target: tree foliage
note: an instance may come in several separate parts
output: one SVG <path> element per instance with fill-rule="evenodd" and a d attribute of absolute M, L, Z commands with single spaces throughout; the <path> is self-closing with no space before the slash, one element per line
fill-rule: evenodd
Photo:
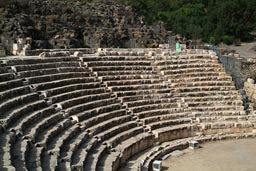
<path fill-rule="evenodd" d="M 168 29 L 172 30 L 185 36 L 192 39 L 202 39 L 205 41 L 218 43 L 222 41 L 228 43 L 242 40 L 242 41 L 250 39 L 250 32 L 255 31 L 256 27 L 256 0 L 187 0 L 122 0 L 136 8 L 138 12 L 146 17 L 146 22 L 153 23 L 158 20 L 164 21 Z"/>

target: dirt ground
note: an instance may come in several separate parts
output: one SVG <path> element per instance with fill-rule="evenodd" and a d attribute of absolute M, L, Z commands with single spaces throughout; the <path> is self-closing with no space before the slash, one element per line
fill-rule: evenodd
<path fill-rule="evenodd" d="M 235 45 L 230 46 L 222 45 L 222 47 L 224 47 L 228 49 L 235 50 L 242 56 L 240 57 L 255 57 L 256 59 L 256 41 L 248 43 L 242 43 L 241 46 L 233 46 Z"/>
<path fill-rule="evenodd" d="M 163 166 L 165 171 L 256 171 L 256 139 L 241 139 L 239 140 L 230 140 L 224 141 L 212 142 L 201 144 L 202 148 L 195 150 L 188 149 L 184 150 L 185 154 L 181 156 L 177 157 L 170 157 L 163 162 Z"/>

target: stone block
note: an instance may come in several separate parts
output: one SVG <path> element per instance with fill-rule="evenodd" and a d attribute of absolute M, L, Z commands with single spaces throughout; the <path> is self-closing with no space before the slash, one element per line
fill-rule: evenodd
<path fill-rule="evenodd" d="M 83 55 L 83 53 L 79 51 L 75 51 L 77 52 L 74 52 L 74 57 L 82 57 Z"/>
<path fill-rule="evenodd" d="M 1 50 L 0 48 L 0 57 L 5 57 L 6 55 L 6 54 L 5 50 Z"/>
<path fill-rule="evenodd" d="M 249 78 L 247 80 L 248 83 L 252 84 L 256 83 L 255 82 L 253 79 Z"/>

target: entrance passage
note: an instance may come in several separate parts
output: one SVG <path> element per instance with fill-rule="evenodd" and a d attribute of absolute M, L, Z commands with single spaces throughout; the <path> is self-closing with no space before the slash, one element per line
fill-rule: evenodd
<path fill-rule="evenodd" d="M 184 150 L 185 154 L 181 156 L 172 156 L 167 159 L 163 162 L 163 170 L 168 171 L 256 171 L 256 139 L 241 139 L 239 140 L 232 140 L 211 142 L 202 144 L 201 145 L 202 148 L 195 150 L 188 149 Z"/>

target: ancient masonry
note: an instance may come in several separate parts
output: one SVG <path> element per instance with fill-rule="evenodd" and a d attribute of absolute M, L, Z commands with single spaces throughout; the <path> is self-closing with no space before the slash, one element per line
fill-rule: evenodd
<path fill-rule="evenodd" d="M 167 42 L 168 34 L 162 22 L 148 26 L 145 24 L 144 17 L 137 14 L 133 8 L 115 0 L 99 0 L 91 2 L 70 1 L 46 0 L 42 1 L 38 0 L 31 0 L 26 3 L 21 1 L 8 6 L 0 11 L 0 47 L 2 45 L 8 54 L 19 52 L 24 49 L 49 49 L 55 49 L 59 48 L 64 49 L 88 47 L 92 48 L 105 47 L 131 47 L 135 48 L 152 47 L 162 43 Z M 34 40 L 27 46 L 22 46 L 31 41 L 20 40 L 27 37 Z M 12 47 L 13 43 L 17 44 Z M 5 2 L 9 0 L 1 0 Z"/>
<path fill-rule="evenodd" d="M 244 109 L 241 96 L 234 86 L 231 76 L 227 74 L 221 66 L 216 55 L 213 51 L 201 50 L 187 50 L 177 53 L 169 50 L 149 49 L 103 49 L 94 54 L 88 54 L 77 52 L 68 56 L 56 56 L 45 53 L 37 57 L 1 58 L 0 93 L 0 170 L 69 170 L 100 171 L 133 170 L 150 170 L 152 161 L 176 149 L 187 148 L 189 138 L 201 141 L 222 139 L 236 137 L 255 137 L 255 114 L 247 113 Z"/>

